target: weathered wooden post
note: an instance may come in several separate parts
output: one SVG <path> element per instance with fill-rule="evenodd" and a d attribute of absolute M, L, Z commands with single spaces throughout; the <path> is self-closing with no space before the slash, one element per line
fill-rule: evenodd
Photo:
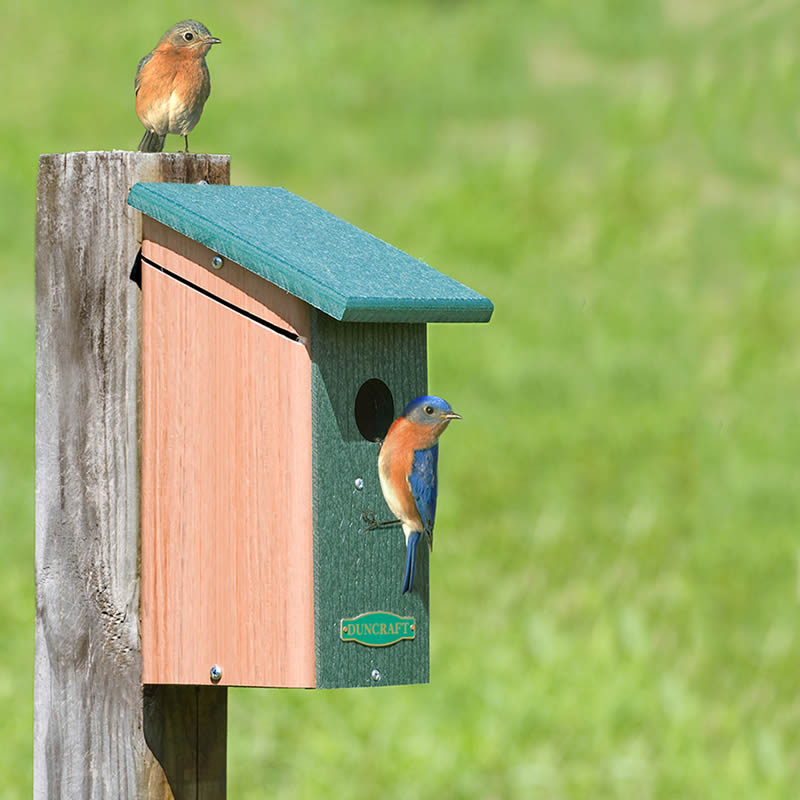
<path fill-rule="evenodd" d="M 129 188 L 138 181 L 229 183 L 229 156 L 92 152 L 42 155 L 39 165 L 36 242 L 37 360 L 36 427 L 36 640 L 34 718 L 34 797 L 85 800 L 92 798 L 225 798 L 226 694 L 217 687 L 171 686 L 143 688 L 139 618 L 140 596 L 139 565 L 140 499 L 138 422 L 140 293 L 128 276 L 140 243 L 140 214 L 126 204 Z"/>

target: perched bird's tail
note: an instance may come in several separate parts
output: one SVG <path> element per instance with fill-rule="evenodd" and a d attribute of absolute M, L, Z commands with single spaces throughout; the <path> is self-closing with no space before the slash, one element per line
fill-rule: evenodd
<path fill-rule="evenodd" d="M 409 536 L 407 542 L 407 555 L 405 567 L 405 571 L 402 591 L 404 594 L 412 591 L 413 587 L 415 567 L 416 551 L 420 536 L 420 532 L 412 532 Z"/>
<path fill-rule="evenodd" d="M 138 146 L 138 151 L 145 152 L 161 152 L 164 146 L 166 135 L 160 135 L 154 131 L 146 130 Z"/>

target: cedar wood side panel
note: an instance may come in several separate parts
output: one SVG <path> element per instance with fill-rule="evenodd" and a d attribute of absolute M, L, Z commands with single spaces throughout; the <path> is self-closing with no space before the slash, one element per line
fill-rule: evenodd
<path fill-rule="evenodd" d="M 215 663 L 223 668 L 221 685 L 310 687 L 315 685 L 311 471 L 311 363 L 306 343 L 295 342 L 231 310 L 144 263 L 143 267 L 142 614 L 143 682 L 209 684 L 209 670 Z M 248 287 L 249 273 L 230 261 L 217 274 L 206 267 L 213 253 L 171 231 L 160 243 L 143 242 L 143 256 L 253 313 L 308 338 L 309 314 L 306 304 L 259 279 Z M 166 239 L 173 248 L 191 244 L 188 255 L 198 259 L 198 265 L 164 245 Z"/>
<path fill-rule="evenodd" d="M 309 309 L 308 305 L 236 263 L 225 259 L 223 268 L 215 269 L 210 265 L 216 253 L 191 239 L 146 216 L 143 220 L 143 255 L 155 263 L 165 267 L 168 260 L 170 270 L 198 286 L 227 301 L 276 325 L 299 335 L 307 335 L 309 326 Z"/>

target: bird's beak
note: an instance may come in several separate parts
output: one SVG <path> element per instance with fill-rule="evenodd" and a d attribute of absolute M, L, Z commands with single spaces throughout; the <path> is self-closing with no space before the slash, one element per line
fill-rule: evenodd
<path fill-rule="evenodd" d="M 214 44 L 221 43 L 221 39 L 214 37 L 210 37 L 206 39 L 205 38 L 205 42 L 212 45 Z"/>
<path fill-rule="evenodd" d="M 447 420 L 462 419 L 462 416 L 454 412 L 447 412 L 442 414 L 442 418 Z"/>

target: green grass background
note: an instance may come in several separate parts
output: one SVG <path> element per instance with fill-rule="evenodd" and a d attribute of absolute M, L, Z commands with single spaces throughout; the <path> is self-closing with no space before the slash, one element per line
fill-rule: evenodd
<path fill-rule="evenodd" d="M 497 307 L 490 325 L 430 326 L 430 390 L 446 397 L 466 418 L 443 438 L 437 544 L 432 563 L 432 685 L 333 692 L 231 690 L 229 725 L 230 798 L 725 798 L 795 798 L 800 791 L 800 432 L 800 8 L 795 2 L 715 0 L 256 0 L 113 3 L 2 0 L 0 135 L 0 706 L 0 798 L 28 797 L 31 785 L 33 618 L 34 199 L 37 156 L 44 152 L 135 147 L 142 131 L 134 113 L 132 85 L 136 63 L 170 24 L 189 15 L 201 19 L 224 43 L 210 54 L 213 94 L 191 141 L 194 150 L 231 153 L 233 183 L 283 185 L 487 294 Z"/>

